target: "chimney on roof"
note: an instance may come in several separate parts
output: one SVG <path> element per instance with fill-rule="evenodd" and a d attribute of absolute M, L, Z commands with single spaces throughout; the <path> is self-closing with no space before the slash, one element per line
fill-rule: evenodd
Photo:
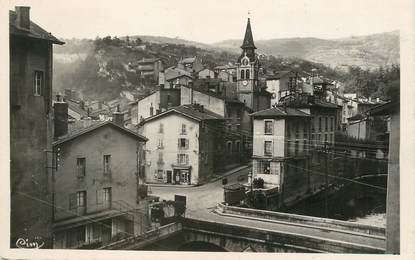
<path fill-rule="evenodd" d="M 56 139 L 67 134 L 68 132 L 68 103 L 62 100 L 61 95 L 59 94 L 57 95 L 56 96 L 56 100 L 54 103 L 54 138 Z"/>
<path fill-rule="evenodd" d="M 116 112 L 113 113 L 112 120 L 115 124 L 119 126 L 124 127 L 124 115 L 120 110 L 120 106 L 118 103 Z"/>
<path fill-rule="evenodd" d="M 17 24 L 20 29 L 26 30 L 30 30 L 30 7 L 28 6 L 16 6 L 15 9 L 16 14 L 17 18 Z"/>

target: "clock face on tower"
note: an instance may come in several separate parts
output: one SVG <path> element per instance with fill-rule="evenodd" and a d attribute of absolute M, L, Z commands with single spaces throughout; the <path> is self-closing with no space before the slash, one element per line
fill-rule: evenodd
<path fill-rule="evenodd" d="M 249 83 L 245 80 L 241 82 L 243 83 L 242 84 L 245 86 Z"/>
<path fill-rule="evenodd" d="M 247 58 L 244 58 L 242 61 L 242 65 L 247 66 L 249 62 Z"/>

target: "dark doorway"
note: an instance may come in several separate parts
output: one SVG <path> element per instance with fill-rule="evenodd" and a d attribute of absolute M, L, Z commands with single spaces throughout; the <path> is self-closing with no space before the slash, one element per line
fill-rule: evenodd
<path fill-rule="evenodd" d="M 168 170 L 166 171 L 167 177 L 167 183 L 172 183 L 172 171 Z"/>
<path fill-rule="evenodd" d="M 173 174 L 173 183 L 175 184 L 179 184 L 180 182 L 180 170 L 176 169 L 174 169 Z"/>

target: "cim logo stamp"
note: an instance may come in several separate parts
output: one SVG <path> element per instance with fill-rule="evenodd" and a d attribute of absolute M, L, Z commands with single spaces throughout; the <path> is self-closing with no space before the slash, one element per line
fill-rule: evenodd
<path fill-rule="evenodd" d="M 16 247 L 18 248 L 31 249 L 38 249 L 43 247 L 45 243 L 41 237 L 35 237 L 34 239 L 30 239 L 26 238 L 27 239 L 21 238 L 17 239 L 16 243 Z"/>

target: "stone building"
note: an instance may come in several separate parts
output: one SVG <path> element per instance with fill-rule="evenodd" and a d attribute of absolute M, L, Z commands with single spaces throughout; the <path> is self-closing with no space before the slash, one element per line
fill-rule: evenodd
<path fill-rule="evenodd" d="M 148 118 L 141 122 L 142 133 L 147 136 L 149 140 L 146 145 L 146 176 L 147 182 L 156 183 L 181 184 L 187 185 L 192 184 L 199 184 L 205 182 L 215 171 L 222 160 L 222 150 L 218 146 L 221 142 L 224 118 L 218 114 L 208 110 L 200 105 L 184 105 L 172 108 L 166 111 Z"/>
<path fill-rule="evenodd" d="M 294 87 L 296 86 L 297 77 L 296 76 L 295 72 L 291 71 L 278 71 L 273 74 L 266 77 L 266 85 L 267 89 L 266 90 L 272 94 L 271 101 L 271 105 L 273 105 L 278 104 L 280 99 L 290 94 L 290 90 Z"/>
<path fill-rule="evenodd" d="M 299 196 L 303 195 L 310 190 L 312 184 L 310 177 L 310 151 L 309 147 L 310 129 L 310 115 L 294 108 L 284 107 L 276 107 L 256 112 L 252 114 L 254 128 L 253 131 L 253 153 L 252 160 L 253 164 L 252 168 L 253 174 L 251 182 L 259 178 L 265 181 L 263 187 L 253 187 L 257 190 L 257 194 L 264 196 L 264 208 L 277 208 L 286 203 L 292 202 Z"/>
<path fill-rule="evenodd" d="M 144 158 L 143 149 L 147 138 L 127 129 L 122 126 L 123 121 L 121 113 L 115 113 L 112 121 L 101 122 L 80 130 L 68 133 L 65 123 L 65 102 L 55 102 L 55 108 L 61 112 L 57 115 L 60 119 L 55 126 L 56 140 L 53 144 L 53 148 L 59 159 L 54 177 L 54 223 L 53 227 L 54 237 L 54 248 L 96 248 L 114 241 L 140 234 L 146 231 L 149 226 L 147 203 L 146 198 L 147 194 L 144 176 Z"/>
<path fill-rule="evenodd" d="M 226 152 L 224 159 L 228 165 L 233 165 L 242 163 L 246 161 L 251 150 L 251 140 L 250 135 L 252 128 L 251 120 L 249 116 L 251 110 L 248 108 L 241 102 L 235 98 L 228 97 L 222 92 L 214 92 L 201 88 L 191 88 L 183 86 L 181 88 L 181 105 L 190 104 L 200 104 L 206 109 L 220 115 L 225 119 L 224 142 L 221 146 Z"/>
<path fill-rule="evenodd" d="M 370 116 L 390 116 L 390 122 L 389 147 L 388 174 L 387 187 L 386 210 L 386 253 L 391 254 L 400 254 L 400 158 L 400 105 L 399 98 L 398 98 L 384 104 L 374 107 L 368 111 L 367 111 Z"/>
<path fill-rule="evenodd" d="M 52 78 L 53 44 L 62 44 L 64 43 L 30 20 L 30 7 L 19 6 L 9 13 L 10 45 L 10 166 L 11 208 L 10 246 L 15 248 L 17 239 L 27 239 L 32 242 L 36 237 L 40 237 L 45 244 L 42 248 L 52 248 L 52 185 L 51 181 L 52 161 L 52 138 L 53 134 L 52 123 L 53 118 L 52 101 Z"/>
<path fill-rule="evenodd" d="M 150 77 L 156 80 L 158 79 L 159 73 L 160 72 L 164 70 L 163 64 L 160 58 L 151 58 L 145 59 L 143 58 L 136 63 L 136 72 L 142 77 Z"/>
<path fill-rule="evenodd" d="M 207 68 L 205 68 L 198 72 L 198 78 L 201 79 L 211 79 L 215 78 L 215 74 L 214 71 L 211 70 Z"/>
<path fill-rule="evenodd" d="M 153 116 L 157 114 L 165 111 L 169 108 L 180 105 L 181 96 L 180 92 L 180 88 L 170 88 L 165 86 L 161 86 L 158 90 L 149 95 L 134 102 L 130 103 L 131 119 L 132 124 L 136 126 L 141 121 L 149 117 Z"/>
<path fill-rule="evenodd" d="M 184 58 L 179 61 L 177 67 L 179 69 L 185 70 L 186 71 L 190 73 L 193 77 L 199 73 L 200 71 L 204 69 L 204 67 L 202 61 L 200 57 L 195 56 L 195 57 Z"/>

